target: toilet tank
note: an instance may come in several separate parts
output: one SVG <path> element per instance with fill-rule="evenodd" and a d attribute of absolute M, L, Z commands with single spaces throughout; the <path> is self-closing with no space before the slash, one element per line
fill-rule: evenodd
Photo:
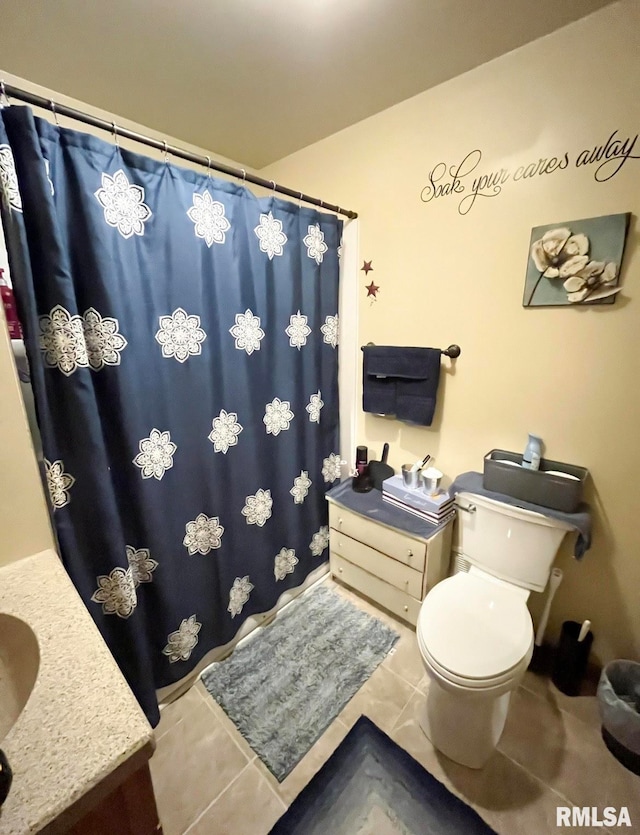
<path fill-rule="evenodd" d="M 565 534 L 573 528 L 559 520 L 537 513 L 474 494 L 463 492 L 456 495 L 457 517 L 454 533 L 453 548 L 454 554 L 461 555 L 471 564 L 492 575 L 530 590 L 544 591 L 552 565 Z"/>

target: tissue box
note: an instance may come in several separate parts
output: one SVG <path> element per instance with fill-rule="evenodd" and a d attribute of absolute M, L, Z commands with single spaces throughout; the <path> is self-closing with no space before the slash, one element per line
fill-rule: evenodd
<path fill-rule="evenodd" d="M 553 509 L 569 513 L 576 512 L 583 496 L 584 484 L 588 476 L 588 470 L 582 467 L 542 458 L 538 471 L 512 465 L 522 463 L 522 455 L 504 450 L 494 449 L 485 455 L 483 483 L 485 489 Z M 547 471 L 563 472 L 575 477 L 570 479 L 553 474 Z"/>

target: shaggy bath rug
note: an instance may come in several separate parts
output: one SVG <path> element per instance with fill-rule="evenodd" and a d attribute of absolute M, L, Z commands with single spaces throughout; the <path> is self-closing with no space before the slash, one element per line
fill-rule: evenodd
<path fill-rule="evenodd" d="M 497 835 L 474 810 L 454 795 L 366 717 L 362 716 L 319 772 L 315 775 L 272 829 L 270 835 L 425 835 Z"/>
<path fill-rule="evenodd" d="M 272 623 L 234 651 L 230 657 L 207 668 L 202 675 L 204 686 L 230 717 L 255 751 L 280 782 L 285 778 L 385 657 L 399 636 L 382 622 L 357 608 L 351 603 L 327 587 L 319 586 L 296 599 Z"/>

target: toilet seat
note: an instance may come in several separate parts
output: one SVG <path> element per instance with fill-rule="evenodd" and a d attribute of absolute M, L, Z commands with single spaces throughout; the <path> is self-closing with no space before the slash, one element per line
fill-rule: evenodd
<path fill-rule="evenodd" d="M 416 630 L 419 646 L 426 663 L 441 677 L 452 684 L 471 689 L 492 689 L 508 682 L 519 675 L 528 664 L 533 643 L 533 626 L 526 602 L 520 590 L 474 572 L 457 574 L 439 583 L 430 591 L 422 605 Z"/>

